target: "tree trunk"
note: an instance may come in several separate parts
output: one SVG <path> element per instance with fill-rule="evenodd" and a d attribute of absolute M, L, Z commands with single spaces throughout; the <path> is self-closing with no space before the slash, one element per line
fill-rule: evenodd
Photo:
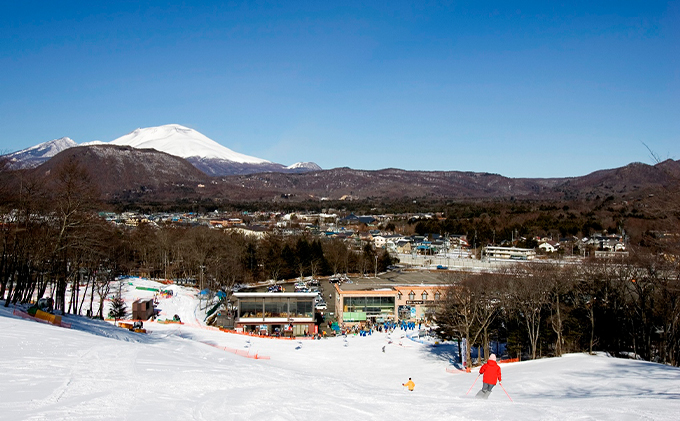
<path fill-rule="evenodd" d="M 591 330 L 589 348 L 589 352 L 592 356 L 593 352 L 594 334 L 595 326 L 594 311 L 592 303 L 589 310 L 590 319 L 591 323 Z"/>
<path fill-rule="evenodd" d="M 82 316 L 82 308 L 86 299 L 88 289 L 90 285 L 91 280 L 91 276 L 88 275 L 86 279 L 87 279 L 86 283 L 85 288 L 82 295 L 82 299 L 78 308 L 77 314 Z"/>

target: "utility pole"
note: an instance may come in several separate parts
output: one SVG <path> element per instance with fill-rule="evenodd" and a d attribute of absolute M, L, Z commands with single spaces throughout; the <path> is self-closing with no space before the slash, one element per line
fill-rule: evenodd
<path fill-rule="evenodd" d="M 375 276 L 373 277 L 377 278 L 377 264 L 378 256 L 377 254 L 373 257 L 375 257 Z"/>

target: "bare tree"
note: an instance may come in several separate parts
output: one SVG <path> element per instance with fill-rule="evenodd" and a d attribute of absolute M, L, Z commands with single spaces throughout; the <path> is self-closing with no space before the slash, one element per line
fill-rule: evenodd
<path fill-rule="evenodd" d="M 348 252 L 347 247 L 341 240 L 337 239 L 333 239 L 325 244 L 324 253 L 327 257 L 329 263 L 331 267 L 333 274 L 338 274 L 345 263 L 347 259 Z"/>
<path fill-rule="evenodd" d="M 471 361 L 471 348 L 482 336 L 484 353 L 488 353 L 488 337 L 487 330 L 496 315 L 501 302 L 499 293 L 501 289 L 497 281 L 498 277 L 490 274 L 476 275 L 467 273 L 447 272 L 441 275 L 441 280 L 449 285 L 446 290 L 444 299 L 437 309 L 435 316 L 438 324 L 448 336 L 464 338 L 467 344 L 466 351 L 466 361 Z"/>
<path fill-rule="evenodd" d="M 72 235 L 76 229 L 83 226 L 98 199 L 98 193 L 92 183 L 88 173 L 76 160 L 70 159 L 63 163 L 61 167 L 56 169 L 56 176 L 53 182 L 52 190 L 54 194 L 51 202 L 54 209 L 54 216 L 56 229 L 52 252 L 53 272 L 57 280 L 57 284 L 55 304 L 55 309 L 65 312 L 66 308 L 65 302 L 68 279 L 76 279 L 73 275 L 74 268 L 69 268 L 68 261 L 69 248 L 73 245 Z"/>
<path fill-rule="evenodd" d="M 549 304 L 550 314 L 550 323 L 552 328 L 556 335 L 555 348 L 555 355 L 560 357 L 563 353 L 563 348 L 565 344 L 563 335 L 564 331 L 564 323 L 565 313 L 567 306 L 565 305 L 564 298 L 571 293 L 573 287 L 574 271 L 571 266 L 562 266 L 550 265 L 547 269 L 548 275 L 546 279 L 550 294 L 551 299 Z"/>
<path fill-rule="evenodd" d="M 547 285 L 547 280 L 550 274 L 543 265 L 535 264 L 526 264 L 524 265 L 516 265 L 511 272 L 512 276 L 511 281 L 510 292 L 512 299 L 512 304 L 521 320 L 523 320 L 527 329 L 533 359 L 537 357 L 538 344 L 542 319 L 542 312 L 551 299 Z"/>

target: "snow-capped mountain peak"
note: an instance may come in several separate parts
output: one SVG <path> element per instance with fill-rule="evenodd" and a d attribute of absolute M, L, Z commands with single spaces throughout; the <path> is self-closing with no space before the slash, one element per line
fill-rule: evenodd
<path fill-rule="evenodd" d="M 301 170 L 314 171 L 323 170 L 320 166 L 313 162 L 299 162 L 286 167 L 286 169 L 291 170 Z"/>
<path fill-rule="evenodd" d="M 37 166 L 64 150 L 77 146 L 77 143 L 68 137 L 64 137 L 55 139 L 12 153 L 5 156 L 9 159 L 11 167 L 15 169 L 32 168 Z"/>
<path fill-rule="evenodd" d="M 76 146 L 78 144 L 68 137 L 63 137 L 51 140 L 9 155 L 12 156 L 24 153 L 29 153 L 34 156 L 51 157 L 68 148 Z"/>
<path fill-rule="evenodd" d="M 109 143 L 143 149 L 154 149 L 184 158 L 197 157 L 205 159 L 221 159 L 243 164 L 266 164 L 271 162 L 266 160 L 238 153 L 219 144 L 196 130 L 177 124 L 169 124 L 156 127 L 139 128 Z"/>

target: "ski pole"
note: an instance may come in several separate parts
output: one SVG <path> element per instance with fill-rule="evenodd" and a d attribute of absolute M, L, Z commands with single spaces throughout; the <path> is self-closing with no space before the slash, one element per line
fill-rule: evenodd
<path fill-rule="evenodd" d="M 506 390 L 504 388 L 501 382 L 499 380 L 499 383 L 504 391 L 506 395 L 511 400 L 509 401 L 514 402 L 510 397 Z"/>
<path fill-rule="evenodd" d="M 481 374 L 481 372 L 476 378 L 472 385 L 466 394 L 467 395 L 468 395 L 470 391 L 471 391 L 474 386 L 474 385 Z"/>

